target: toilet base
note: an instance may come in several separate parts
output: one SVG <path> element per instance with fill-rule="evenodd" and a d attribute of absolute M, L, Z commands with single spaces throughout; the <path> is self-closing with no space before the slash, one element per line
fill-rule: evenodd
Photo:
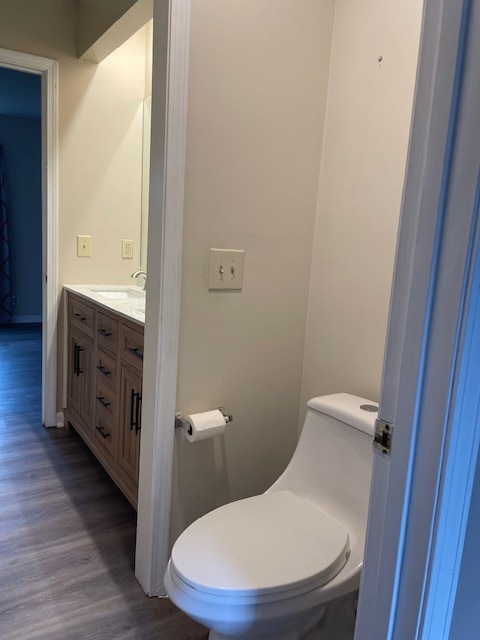
<path fill-rule="evenodd" d="M 309 615 L 304 617 L 302 621 L 297 621 L 298 625 L 296 629 L 289 628 L 272 628 L 268 631 L 260 633 L 245 631 L 245 634 L 237 635 L 224 634 L 211 629 L 207 640 L 302 640 L 309 637 L 309 632 L 319 624 L 325 614 L 326 606 L 319 606 L 316 610 Z M 271 627 L 276 626 L 272 623 Z"/>
<path fill-rule="evenodd" d="M 258 636 L 258 635 L 250 636 L 234 636 L 221 634 L 211 630 L 207 640 L 301 640 L 301 636 L 297 633 L 280 634 L 276 633 L 265 635 Z"/>
<path fill-rule="evenodd" d="M 354 636 L 356 617 L 356 611 L 358 599 L 358 591 L 328 602 L 326 612 L 322 619 L 303 636 L 301 640 L 352 640 Z"/>
<path fill-rule="evenodd" d="M 356 617 L 356 609 L 358 597 L 358 591 L 355 592 L 341 597 L 328 603 L 326 607 L 321 607 L 314 619 L 310 618 L 300 631 L 279 632 L 275 631 L 265 634 L 228 635 L 218 633 L 210 630 L 209 640 L 332 640 L 352 640 L 354 633 Z"/>

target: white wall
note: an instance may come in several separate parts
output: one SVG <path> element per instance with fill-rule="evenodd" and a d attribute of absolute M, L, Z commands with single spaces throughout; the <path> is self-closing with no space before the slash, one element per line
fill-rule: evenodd
<path fill-rule="evenodd" d="M 295 444 L 302 370 L 307 298 L 330 53 L 333 3 L 314 0 L 194 0 L 192 4 L 186 173 L 184 248 L 177 409 L 187 414 L 223 405 L 235 418 L 224 437 L 193 444 L 187 443 L 181 433 L 177 433 L 175 456 L 172 538 L 196 517 L 225 502 L 264 491 L 285 467 Z M 209 247 L 246 249 L 243 292 L 209 292 L 207 285 Z"/>
<path fill-rule="evenodd" d="M 343 391 L 378 400 L 379 395 L 390 292 L 409 134 L 423 2 L 419 0 L 388 2 L 381 0 L 363 0 L 359 2 L 336 0 L 325 134 L 319 185 L 319 193 L 310 285 L 300 418 L 303 422 L 305 402 L 313 396 Z"/>

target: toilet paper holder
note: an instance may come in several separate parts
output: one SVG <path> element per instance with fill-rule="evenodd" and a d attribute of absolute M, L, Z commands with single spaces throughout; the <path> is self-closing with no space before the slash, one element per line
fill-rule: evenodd
<path fill-rule="evenodd" d="M 175 413 L 175 428 L 185 428 L 190 436 L 192 434 L 192 428 L 188 421 L 183 417 L 182 413 Z M 221 412 L 224 417 L 227 424 L 231 423 L 233 420 L 233 416 L 230 414 L 226 414 L 223 407 L 216 407 Z"/>

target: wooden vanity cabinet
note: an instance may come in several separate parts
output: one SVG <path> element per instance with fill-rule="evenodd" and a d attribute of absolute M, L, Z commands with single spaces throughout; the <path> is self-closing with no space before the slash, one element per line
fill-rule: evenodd
<path fill-rule="evenodd" d="M 91 301 L 86 301 L 69 292 L 68 351 L 68 402 L 65 412 L 66 422 L 78 432 L 117 485 L 136 509 L 137 503 L 141 421 L 143 351 L 143 327 L 127 320 L 113 311 L 108 311 Z"/>
<path fill-rule="evenodd" d="M 118 462 L 131 483 L 138 488 L 139 460 L 139 453 L 141 422 L 142 382 L 141 375 L 123 364 L 121 371 L 121 398 L 120 421 L 120 429 L 121 435 L 119 443 Z"/>
<path fill-rule="evenodd" d="M 76 412 L 82 419 L 79 423 L 79 428 L 82 434 L 92 435 L 92 411 L 93 407 L 92 388 L 92 367 L 94 348 L 94 343 L 78 329 L 71 327 L 69 334 L 68 373 L 68 406 Z"/>
<path fill-rule="evenodd" d="M 119 443 L 118 461 L 124 472 L 131 482 L 138 487 L 139 463 L 139 454 L 141 423 L 142 389 L 143 355 L 143 334 L 133 327 L 123 324 L 120 328 L 120 355 L 122 359 L 120 378 L 120 414 L 121 436 Z"/>

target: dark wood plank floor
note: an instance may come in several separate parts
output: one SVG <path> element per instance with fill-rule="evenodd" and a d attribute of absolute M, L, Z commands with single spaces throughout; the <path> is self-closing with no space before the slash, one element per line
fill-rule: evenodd
<path fill-rule="evenodd" d="M 0 639 L 5 640 L 127 640 L 206 640 L 207 632 L 174 607 L 168 599 L 149 598 L 144 595 L 133 574 L 136 514 L 80 440 L 62 429 L 44 429 L 41 425 L 41 340 L 39 327 L 0 327 Z"/>

